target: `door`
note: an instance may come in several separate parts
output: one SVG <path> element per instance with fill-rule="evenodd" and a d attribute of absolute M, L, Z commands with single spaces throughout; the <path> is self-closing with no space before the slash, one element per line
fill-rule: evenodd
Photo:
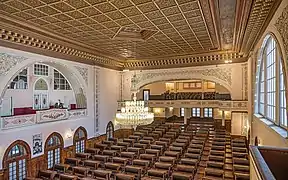
<path fill-rule="evenodd" d="M 42 109 L 49 109 L 49 105 L 48 94 L 47 92 L 34 92 L 34 98 L 33 105 L 33 109 L 39 110 Z"/>

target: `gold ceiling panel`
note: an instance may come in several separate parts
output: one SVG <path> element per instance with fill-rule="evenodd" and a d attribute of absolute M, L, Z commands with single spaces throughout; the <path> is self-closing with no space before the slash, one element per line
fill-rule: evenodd
<path fill-rule="evenodd" d="M 42 37 L 53 38 L 59 42 L 63 41 L 63 47 L 72 43 L 75 47 L 78 45 L 80 49 L 85 48 L 90 52 L 96 52 L 92 55 L 122 62 L 127 61 L 126 67 L 135 68 L 145 68 L 150 65 L 154 66 L 157 62 L 163 65 L 169 65 L 167 58 L 184 56 L 203 57 L 210 53 L 220 53 L 234 51 L 234 53 L 245 54 L 253 44 L 258 33 L 264 25 L 266 17 L 271 15 L 270 9 L 275 9 L 281 0 L 247 0 L 245 4 L 243 0 L 6 0 L 0 2 L 0 15 L 6 23 L 23 28 L 27 27 L 33 35 L 37 34 Z M 147 38 L 142 42 L 138 41 L 136 42 L 126 39 L 118 39 L 114 38 L 122 28 L 129 28 L 131 31 L 156 32 Z M 191 61 L 185 65 L 204 64 L 197 61 Z M 139 63 L 130 61 L 131 58 L 138 59 Z M 183 61 L 171 61 L 172 64 Z M 251 10 L 250 16 L 246 12 Z M 243 17 L 239 22 L 239 17 Z M 218 64 L 214 60 L 213 63 Z"/>
<path fill-rule="evenodd" d="M 126 51 L 134 52 L 129 54 L 141 58 L 152 58 L 156 56 L 170 55 L 173 56 L 179 53 L 192 54 L 198 51 L 209 51 L 210 48 L 217 48 L 217 44 L 206 38 L 210 32 L 205 25 L 205 23 L 198 23 L 205 21 L 205 17 L 202 15 L 199 2 L 195 0 L 121 0 L 57 0 L 8 0 L 0 4 L 6 8 L 0 8 L 11 17 L 20 19 L 23 21 L 57 34 L 87 45 L 100 50 L 108 49 L 113 54 L 117 54 L 124 59 L 130 56 Z M 156 31 L 155 38 L 149 38 L 146 43 L 141 43 L 141 49 L 139 45 L 127 46 L 133 42 L 124 40 L 120 43 L 112 39 L 113 37 L 121 27 L 127 27 L 144 30 L 151 30 Z M 98 39 L 98 35 L 87 36 L 95 32 L 103 37 Z"/>

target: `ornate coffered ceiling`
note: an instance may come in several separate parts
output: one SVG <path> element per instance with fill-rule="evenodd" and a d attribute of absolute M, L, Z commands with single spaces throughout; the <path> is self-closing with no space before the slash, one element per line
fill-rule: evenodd
<path fill-rule="evenodd" d="M 48 55 L 119 69 L 123 68 L 140 69 L 219 64 L 224 63 L 225 59 L 232 58 L 234 62 L 242 62 L 246 60 L 246 56 L 255 42 L 270 16 L 272 16 L 282 0 L 150 0 L 1 0 L 0 5 L 0 45 L 11 47 Z"/>

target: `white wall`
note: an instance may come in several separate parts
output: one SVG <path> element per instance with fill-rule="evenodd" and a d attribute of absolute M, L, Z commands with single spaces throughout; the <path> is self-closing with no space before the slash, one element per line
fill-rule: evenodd
<path fill-rule="evenodd" d="M 121 99 L 120 98 L 120 73 L 117 71 L 101 68 L 100 71 L 99 75 L 100 79 L 99 84 L 100 88 L 99 95 L 100 93 L 99 99 L 100 97 L 99 108 L 100 115 L 99 121 L 100 125 L 99 126 L 99 133 L 101 134 L 106 133 L 106 126 L 109 121 L 113 121 L 115 118 L 116 113 L 118 105 L 117 100 Z"/>
<path fill-rule="evenodd" d="M 64 140 L 65 147 L 73 144 L 73 138 L 67 139 L 66 135 L 71 129 L 73 133 L 78 127 L 82 126 L 87 130 L 88 138 L 94 137 L 96 135 L 105 133 L 107 123 L 114 119 L 115 113 L 117 109 L 117 100 L 119 100 L 120 86 L 120 76 L 119 72 L 99 67 L 97 69 L 91 66 L 55 58 L 48 57 L 40 55 L 2 47 L 0 47 L 0 53 L 5 53 L 13 55 L 13 56 L 26 57 L 27 59 L 16 65 L 11 67 L 8 71 L 2 74 L 0 73 L 0 90 L 5 89 L 5 84 L 9 83 L 12 76 L 16 74 L 20 69 L 30 64 L 41 61 L 47 62 L 64 64 L 65 68 L 70 69 L 71 76 L 78 80 L 87 96 L 87 109 L 88 115 L 82 118 L 42 124 L 38 124 L 30 126 L 19 128 L 4 130 L 0 130 L 0 170 L 2 167 L 2 160 L 4 152 L 9 145 L 16 140 L 22 140 L 28 143 L 33 153 L 32 136 L 36 134 L 42 133 L 43 147 L 47 138 L 52 132 L 57 132 L 61 134 Z M 95 84 L 98 80 L 98 89 L 99 127 L 98 133 L 96 132 L 95 123 L 94 108 L 96 107 L 94 98 L 95 92 Z M 17 96 L 22 98 L 19 100 L 25 100 L 23 104 L 19 103 L 18 105 L 29 105 L 31 97 L 21 97 L 21 91 L 16 90 L 14 94 L 18 93 Z M 76 67 L 87 68 L 88 75 L 87 76 L 87 84 L 82 74 L 78 71 Z M 65 92 L 57 92 L 53 92 L 53 97 L 57 99 L 65 94 Z M 96 71 L 98 71 L 98 78 L 96 82 Z M 42 155 L 43 154 L 37 154 L 37 156 Z M 6 93 L 10 93 L 8 90 Z"/>
<path fill-rule="evenodd" d="M 244 133 L 247 133 L 247 130 L 249 126 L 248 119 L 248 114 L 246 113 L 238 112 L 234 112 L 232 113 L 231 126 L 231 134 L 234 135 L 247 135 Z"/>

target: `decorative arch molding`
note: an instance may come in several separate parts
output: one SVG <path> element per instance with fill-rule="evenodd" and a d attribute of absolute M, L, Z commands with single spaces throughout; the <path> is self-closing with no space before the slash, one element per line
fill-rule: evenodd
<path fill-rule="evenodd" d="M 28 143 L 22 140 L 17 140 L 15 141 L 9 145 L 7 149 L 5 151 L 3 158 L 2 166 L 3 168 L 7 167 L 7 164 L 6 163 L 8 155 L 11 149 L 16 145 L 20 145 L 24 147 L 25 148 L 29 161 L 31 158 L 31 151 L 30 147 Z"/>
<path fill-rule="evenodd" d="M 85 78 L 81 74 L 76 68 L 77 67 L 73 65 L 69 66 L 63 63 L 59 63 L 56 59 L 48 57 L 28 58 L 27 58 L 23 56 L 17 56 L 12 54 L 4 53 L 0 53 L 0 105 L 2 102 L 2 98 L 4 95 L 10 82 L 25 68 L 33 65 L 33 64 L 41 62 L 43 64 L 49 65 L 50 66 L 56 69 L 62 73 L 67 79 L 71 84 L 76 100 L 76 94 L 77 94 L 81 93 L 81 89 L 82 89 L 84 94 L 86 94 L 87 89 L 88 89 Z M 88 68 L 87 70 L 87 81 L 88 79 Z"/>
<path fill-rule="evenodd" d="M 74 145 L 75 143 L 76 134 L 79 132 L 77 131 L 83 131 L 85 138 L 86 140 L 88 136 L 87 133 L 86 129 L 82 126 L 79 127 L 74 131 L 73 140 Z"/>
<path fill-rule="evenodd" d="M 138 90 L 146 85 L 157 82 L 165 81 L 178 80 L 200 79 L 202 79 L 212 81 L 220 84 L 224 86 L 227 90 L 231 92 L 232 90 L 232 68 L 216 67 L 218 68 L 202 69 L 198 69 L 176 70 L 160 70 L 160 72 L 150 72 L 137 74 L 136 77 L 133 77 L 132 80 L 134 83 L 133 87 L 130 88 L 133 90 Z"/>
<path fill-rule="evenodd" d="M 52 132 L 47 138 L 45 142 L 45 147 L 44 145 L 45 149 L 44 150 L 47 148 L 48 144 L 48 142 L 50 139 L 51 138 L 54 136 L 57 136 L 59 138 L 61 146 L 62 146 L 63 149 L 64 145 L 64 140 L 61 134 L 57 132 Z"/>

